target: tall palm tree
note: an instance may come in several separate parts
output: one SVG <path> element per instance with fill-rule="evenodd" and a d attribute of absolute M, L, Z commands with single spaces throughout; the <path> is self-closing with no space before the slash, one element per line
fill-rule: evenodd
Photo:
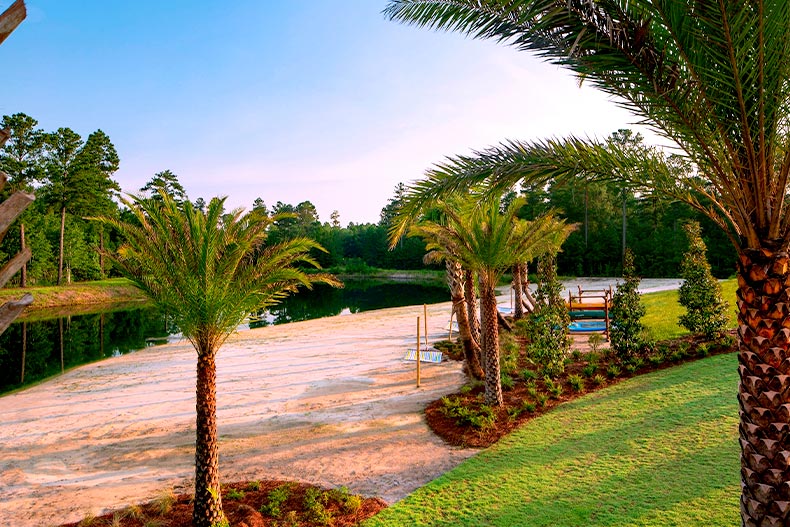
<path fill-rule="evenodd" d="M 276 302 L 301 285 L 309 287 L 315 281 L 334 282 L 328 275 L 306 275 L 297 265 L 301 264 L 316 265 L 308 251 L 319 247 L 314 241 L 301 238 L 270 246 L 264 245 L 268 226 L 275 220 L 260 212 L 243 213 L 242 208 L 225 213 L 224 198 L 213 198 L 204 212 L 197 209 L 188 201 L 179 204 L 161 188 L 156 200 L 137 197 L 122 200 L 134 215 L 136 222 L 124 222 L 115 218 L 103 217 L 96 220 L 119 230 L 125 242 L 116 253 L 108 254 L 123 274 L 133 282 L 159 307 L 170 316 L 193 345 L 197 353 L 195 487 L 193 525 L 203 527 L 220 525 L 225 521 L 220 494 L 216 413 L 216 376 L 215 357 L 222 344 L 249 313 Z"/>
<path fill-rule="evenodd" d="M 545 252 L 558 250 L 573 228 L 549 214 L 532 221 L 520 220 L 517 215 L 525 201 L 519 198 L 513 201 L 505 212 L 501 214 L 498 200 L 489 200 L 479 205 L 467 202 L 440 203 L 439 207 L 447 220 L 441 223 L 424 221 L 412 227 L 413 232 L 429 240 L 432 247 L 441 247 L 441 251 L 477 274 L 481 300 L 480 311 L 485 379 L 485 404 L 498 405 L 503 404 L 500 374 L 499 353 L 498 314 L 495 288 L 504 271 L 510 268 L 515 262 L 531 260 Z"/>
<path fill-rule="evenodd" d="M 404 206 L 418 206 L 421 201 L 486 180 L 495 188 L 505 188 L 522 179 L 536 184 L 549 178 L 617 178 L 684 201 L 704 213 L 723 228 L 740 253 L 736 263 L 738 278 L 739 391 L 742 480 L 741 508 L 743 525 L 785 525 L 790 523 L 790 440 L 786 394 L 790 386 L 790 281 L 790 214 L 786 202 L 790 169 L 790 0 L 390 0 L 385 12 L 391 19 L 505 42 L 567 68 L 605 92 L 676 146 L 682 162 L 694 168 L 693 174 L 678 173 L 662 154 L 646 147 L 624 148 L 618 144 L 574 138 L 527 142 L 509 141 L 470 156 L 453 157 L 430 171 L 428 179 L 411 189 Z"/>

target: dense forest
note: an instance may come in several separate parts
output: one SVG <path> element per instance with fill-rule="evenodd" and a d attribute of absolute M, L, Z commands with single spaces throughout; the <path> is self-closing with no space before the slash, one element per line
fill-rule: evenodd
<path fill-rule="evenodd" d="M 34 191 L 37 199 L 22 215 L 0 245 L 0 257 L 7 258 L 18 251 L 23 241 L 34 253 L 24 275 L 16 277 L 16 284 L 43 285 L 98 279 L 114 274 L 96 250 L 101 247 L 113 248 L 121 242 L 115 233 L 103 231 L 99 225 L 85 218 L 96 215 L 125 215 L 117 199 L 120 188 L 113 177 L 120 163 L 114 144 L 104 132 L 97 130 L 84 139 L 68 127 L 46 133 L 33 117 L 20 113 L 3 117 L 0 127 L 10 130 L 11 137 L 0 150 L 0 169 L 9 176 L 4 198 L 16 190 Z M 542 187 L 518 189 L 529 199 L 522 216 L 530 217 L 551 207 L 578 227 L 565 244 L 558 258 L 559 274 L 578 276 L 612 276 L 620 273 L 624 242 L 635 253 L 637 270 L 643 277 L 677 277 L 679 263 L 687 243 L 682 227 L 686 220 L 695 219 L 701 223 L 714 274 L 719 277 L 731 276 L 734 249 L 714 225 L 685 205 L 639 194 L 615 184 L 597 183 L 562 186 L 549 184 Z M 338 212 L 333 213 L 329 221 L 321 221 L 314 205 L 308 200 L 295 205 L 278 202 L 268 207 L 260 198 L 251 203 L 251 208 L 261 208 L 270 214 L 289 213 L 273 224 L 269 239 L 273 243 L 296 236 L 308 236 L 319 242 L 327 250 L 314 255 L 322 267 L 349 273 L 364 272 L 371 268 L 392 269 L 424 269 L 425 244 L 420 238 L 405 238 L 389 251 L 387 233 L 405 191 L 405 185 L 399 184 L 381 212 L 379 222 L 341 226 Z M 190 200 L 176 174 L 166 169 L 154 175 L 138 193 L 146 194 L 162 186 L 178 200 Z M 197 209 L 206 206 L 203 197 L 192 201 Z"/>

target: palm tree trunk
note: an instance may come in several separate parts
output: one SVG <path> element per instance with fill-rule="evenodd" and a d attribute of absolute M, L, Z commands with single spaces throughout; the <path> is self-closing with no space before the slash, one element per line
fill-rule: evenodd
<path fill-rule="evenodd" d="M 62 285 L 63 268 L 64 254 L 64 239 L 65 225 L 66 209 L 64 205 L 61 210 L 61 223 L 59 237 L 59 251 L 58 268 L 57 285 Z"/>
<path fill-rule="evenodd" d="M 446 269 L 453 305 L 453 310 L 455 314 L 462 343 L 466 364 L 468 374 L 475 379 L 481 379 L 485 376 L 479 359 L 480 353 L 479 346 L 473 339 L 471 332 L 464 294 L 463 277 L 463 271 L 460 264 L 448 259 L 446 262 Z"/>
<path fill-rule="evenodd" d="M 500 373 L 500 367 L 498 325 L 498 314 L 495 290 L 495 284 L 491 284 L 481 273 L 479 277 L 481 300 L 481 312 L 483 340 L 483 354 L 485 362 L 485 401 L 487 405 L 496 406 L 502 406 L 503 400 Z"/>
<path fill-rule="evenodd" d="M 790 258 L 787 253 L 764 250 L 746 250 L 740 257 L 738 264 L 738 331 L 741 343 L 738 355 L 740 380 L 738 390 L 738 398 L 740 409 L 741 479 L 742 483 L 741 508 L 744 525 L 787 525 L 788 509 L 788 457 L 790 449 L 790 407 L 789 403 L 790 374 L 790 305 L 787 288 L 790 283 Z"/>
<path fill-rule="evenodd" d="M 515 264 L 512 268 L 514 296 L 514 320 L 521 320 L 524 316 L 524 308 L 522 296 L 523 290 L 522 285 L 521 268 L 521 264 Z"/>
<path fill-rule="evenodd" d="M 477 309 L 477 297 L 475 293 L 474 280 L 474 273 L 469 270 L 464 270 L 464 294 L 471 335 L 473 340 L 477 346 L 477 361 L 485 368 L 485 364 L 482 358 L 482 342 L 480 321 Z"/>
<path fill-rule="evenodd" d="M 224 520 L 220 491 L 216 410 L 216 369 L 214 353 L 198 350 L 196 393 L 196 413 L 195 495 L 194 499 L 193 522 L 194 527 L 213 527 Z"/>

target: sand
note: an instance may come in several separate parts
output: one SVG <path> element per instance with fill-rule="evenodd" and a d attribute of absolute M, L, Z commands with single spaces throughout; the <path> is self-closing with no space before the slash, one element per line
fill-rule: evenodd
<path fill-rule="evenodd" d="M 450 447 L 430 433 L 421 411 L 428 402 L 458 389 L 464 380 L 459 361 L 422 365 L 422 387 L 415 386 L 415 363 L 402 361 L 406 348 L 415 346 L 416 318 L 422 315 L 422 306 L 374 311 L 238 332 L 230 337 L 218 355 L 218 416 L 222 481 L 253 479 L 282 479 L 302 481 L 330 487 L 345 485 L 354 492 L 396 501 L 474 454 L 475 450 Z M 153 498 L 165 489 L 188 490 L 193 476 L 195 352 L 186 340 L 83 366 L 35 387 L 0 399 L 0 526 L 53 525 Z M 445 338 L 451 304 L 429 305 L 429 341 Z"/>
<path fill-rule="evenodd" d="M 426 404 L 459 388 L 465 382 L 459 361 L 422 365 L 422 387 L 415 387 L 415 363 L 402 361 L 407 348 L 415 346 L 416 318 L 422 315 L 422 306 L 387 309 L 238 332 L 230 337 L 218 355 L 218 416 L 222 481 L 257 479 L 297 480 L 329 487 L 344 485 L 354 492 L 395 502 L 474 454 L 477 450 L 449 447 L 430 432 L 421 413 Z M 59 524 L 153 498 L 165 490 L 188 491 L 193 477 L 195 352 L 187 341 L 163 345 L 81 367 L 32 388 L 0 398 L 0 526 L 42 526 Z M 428 306 L 428 342 L 446 338 L 450 303 Z M 677 287 L 677 281 L 642 282 L 643 290 Z M 582 284 L 585 288 L 604 287 L 603 281 Z"/>

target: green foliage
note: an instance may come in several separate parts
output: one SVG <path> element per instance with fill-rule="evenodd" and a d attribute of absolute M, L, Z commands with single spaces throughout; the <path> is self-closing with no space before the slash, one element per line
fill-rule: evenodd
<path fill-rule="evenodd" d="M 592 383 L 597 386 L 602 386 L 606 384 L 606 378 L 601 374 L 596 374 L 592 379 Z"/>
<path fill-rule="evenodd" d="M 500 377 L 502 388 L 504 390 L 511 390 L 515 387 L 515 382 L 513 378 L 507 373 L 501 372 Z"/>
<path fill-rule="evenodd" d="M 495 414 L 492 407 L 484 404 L 468 404 L 462 399 L 458 397 L 448 396 L 441 398 L 442 404 L 441 411 L 445 415 L 453 419 L 461 426 L 469 426 L 481 430 L 485 430 L 493 426 L 495 419 Z"/>
<path fill-rule="evenodd" d="M 562 285 L 556 274 L 556 268 L 553 256 L 546 255 L 539 260 L 538 269 L 538 282 L 537 299 L 540 307 L 528 317 L 528 334 L 531 341 L 527 347 L 527 353 L 539 366 L 544 374 L 554 377 L 564 372 L 564 361 L 569 352 L 572 341 L 568 334 L 568 325 L 570 321 L 567 309 L 561 296 Z"/>
<path fill-rule="evenodd" d="M 588 378 L 592 377 L 595 373 L 597 369 L 597 364 L 593 363 L 588 363 L 582 367 L 582 375 L 587 378 Z"/>
<path fill-rule="evenodd" d="M 606 371 L 608 377 L 611 378 L 615 378 L 621 375 L 622 371 L 621 367 L 616 364 L 611 364 L 607 366 Z"/>
<path fill-rule="evenodd" d="M 334 519 L 331 511 L 327 509 L 325 505 L 326 501 L 326 493 L 315 487 L 311 487 L 306 490 L 303 501 L 305 520 L 313 522 L 319 525 L 331 525 Z"/>
<path fill-rule="evenodd" d="M 646 311 L 641 301 L 638 290 L 640 279 L 635 273 L 633 265 L 633 254 L 627 249 L 624 257 L 623 276 L 623 282 L 618 282 L 612 301 L 611 315 L 612 319 L 610 334 L 611 347 L 619 359 L 626 360 L 640 353 L 643 342 L 642 335 L 645 329 L 641 321 Z"/>
<path fill-rule="evenodd" d="M 568 375 L 568 383 L 570 384 L 574 391 L 579 392 L 583 392 L 585 389 L 585 380 L 579 375 Z"/>
<path fill-rule="evenodd" d="M 706 247 L 701 235 L 700 225 L 695 222 L 689 222 L 684 225 L 689 244 L 688 250 L 684 255 L 680 268 L 681 275 L 684 281 L 679 290 L 679 298 L 681 305 L 686 308 L 686 312 L 679 319 L 680 324 L 691 332 L 703 334 L 707 339 L 714 339 L 725 330 L 729 322 L 727 314 L 728 304 L 722 298 L 721 286 L 711 273 L 711 269 L 706 256 Z"/>
<path fill-rule="evenodd" d="M 281 506 L 288 500 L 291 495 L 293 484 L 283 484 L 270 491 L 265 502 L 261 506 L 259 510 L 262 514 L 277 518 L 281 517 L 282 511 Z"/>
<path fill-rule="evenodd" d="M 226 492 L 226 498 L 230 500 L 239 500 L 244 498 L 246 494 L 244 490 L 231 488 Z"/>

